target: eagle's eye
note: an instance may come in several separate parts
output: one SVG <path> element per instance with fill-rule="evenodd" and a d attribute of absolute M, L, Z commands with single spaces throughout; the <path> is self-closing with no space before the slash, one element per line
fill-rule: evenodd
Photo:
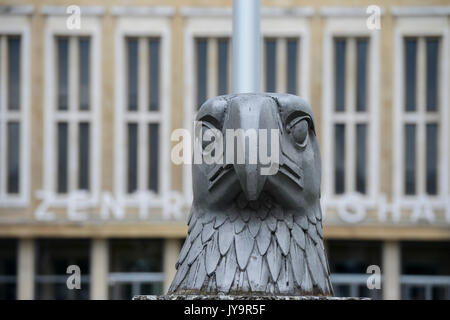
<path fill-rule="evenodd" d="M 307 117 L 300 117 L 293 120 L 292 120 L 288 126 L 288 131 L 290 131 L 295 142 L 299 147 L 305 147 L 307 143 L 308 134 L 309 130 L 309 122 Z"/>

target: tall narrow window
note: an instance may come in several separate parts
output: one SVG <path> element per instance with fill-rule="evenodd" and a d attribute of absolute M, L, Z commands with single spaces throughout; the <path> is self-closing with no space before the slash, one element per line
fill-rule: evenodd
<path fill-rule="evenodd" d="M 263 62 L 262 62 L 264 73 L 262 74 L 264 81 L 263 80 L 264 91 L 269 92 L 289 93 L 297 95 L 300 94 L 298 91 L 300 81 L 299 80 L 300 42 L 299 38 L 277 36 L 279 37 L 266 37 L 264 40 L 264 47 Z"/>
<path fill-rule="evenodd" d="M 128 80 L 128 110 L 132 111 L 136 111 L 138 107 L 137 108 L 138 102 L 138 43 L 137 39 L 128 39 L 127 43 L 127 47 L 128 59 L 127 58 L 128 66 L 127 72 Z"/>
<path fill-rule="evenodd" d="M 19 193 L 19 167 L 20 151 L 18 141 L 20 141 L 20 124 L 17 122 L 9 122 L 7 130 L 8 142 L 7 154 L 8 156 L 8 166 L 7 193 Z"/>
<path fill-rule="evenodd" d="M 265 91 L 270 92 L 275 92 L 276 90 L 276 39 L 266 39 L 265 42 Z"/>
<path fill-rule="evenodd" d="M 149 111 L 158 111 L 159 105 L 159 98 L 160 92 L 159 84 L 160 62 L 160 43 L 159 39 L 150 39 L 149 42 L 149 93 Z"/>
<path fill-rule="evenodd" d="M 23 79 L 21 78 L 22 68 L 22 37 L 18 35 L 9 35 L 5 36 L 0 34 L 0 98 L 0 139 L 0 205 L 7 202 L 3 200 L 21 201 L 24 196 L 23 182 L 24 174 L 24 169 L 22 158 L 24 157 L 22 148 L 25 137 L 24 132 L 26 111 L 23 106 L 22 96 Z"/>
<path fill-rule="evenodd" d="M 370 121 L 371 117 L 368 105 L 368 83 L 367 79 L 368 71 L 368 65 L 369 39 L 362 37 L 337 37 L 333 39 L 334 43 L 333 61 L 334 65 L 334 74 L 332 78 L 334 82 L 334 100 L 329 108 L 334 111 L 331 121 L 335 125 L 334 134 L 334 148 L 335 152 L 334 163 L 334 194 L 342 194 L 350 192 L 357 192 L 361 194 L 367 194 L 369 185 L 368 172 L 370 158 L 368 154 L 369 150 L 368 146 L 370 135 Z"/>
<path fill-rule="evenodd" d="M 403 182 L 405 195 L 415 195 L 422 194 L 435 195 L 439 194 L 438 183 L 439 132 L 441 120 L 439 104 L 439 64 L 440 56 L 439 52 L 440 38 L 436 37 L 404 37 L 404 97 L 405 109 L 404 120 L 404 158 Z"/>
<path fill-rule="evenodd" d="M 229 39 L 225 38 L 220 38 L 218 41 L 218 95 L 223 95 L 228 93 L 229 73 L 228 71 L 229 67 L 228 63 L 229 61 Z"/>
<path fill-rule="evenodd" d="M 335 111 L 344 111 L 345 107 L 346 71 L 346 43 L 345 39 L 339 39 L 339 38 L 335 40 L 335 88 L 334 93 L 335 91 Z"/>
<path fill-rule="evenodd" d="M 367 39 L 357 39 L 357 61 L 356 65 L 357 71 L 356 81 L 357 85 L 356 108 L 357 112 L 365 111 L 366 107 L 367 74 Z"/>
<path fill-rule="evenodd" d="M 55 191 L 61 195 L 76 190 L 91 190 L 92 159 L 91 150 L 93 113 L 91 103 L 91 37 L 61 37 L 57 36 L 55 40 L 56 58 L 56 93 L 55 97 L 56 103 L 56 111 L 55 118 L 59 120 L 55 124 L 56 139 L 53 137 L 56 151 L 54 155 L 56 166 L 52 175 L 54 177 Z"/>
<path fill-rule="evenodd" d="M 195 104 L 197 110 L 208 99 L 218 95 L 222 95 L 230 93 L 230 70 L 231 50 L 230 39 L 227 37 L 198 37 L 194 39 L 195 45 L 195 78 L 194 80 L 196 89 Z"/>
<path fill-rule="evenodd" d="M 207 43 L 207 39 L 201 38 L 196 40 L 196 68 L 197 82 L 196 80 L 197 86 L 197 107 L 199 108 L 206 99 L 207 95 L 207 50 L 208 48 Z"/>
<path fill-rule="evenodd" d="M 417 40 L 414 38 L 406 38 L 405 41 L 405 103 L 405 111 L 414 111 L 416 107 L 416 54 Z"/>
<path fill-rule="evenodd" d="M 158 190 L 158 184 L 159 162 L 158 158 L 159 142 L 159 124 L 149 124 L 149 189 L 157 194 Z"/>
<path fill-rule="evenodd" d="M 334 133 L 335 137 L 335 194 L 342 194 L 345 190 L 345 132 L 345 125 L 341 124 L 336 124 Z"/>
<path fill-rule="evenodd" d="M 365 124 L 356 124 L 356 146 L 357 150 L 356 155 L 356 190 L 364 195 L 366 192 L 366 179 L 367 171 L 366 173 L 367 151 L 366 145 L 367 141 L 367 129 L 366 131 L 367 125 Z"/>
<path fill-rule="evenodd" d="M 161 40 L 157 37 L 134 37 L 125 39 L 125 49 L 127 53 L 125 63 L 128 80 L 126 86 L 135 98 L 129 96 L 128 105 L 124 110 L 125 145 L 126 151 L 124 155 L 126 188 L 124 192 L 131 194 L 137 191 L 151 191 L 157 194 L 160 190 L 159 185 L 160 166 L 159 125 L 161 118 L 160 109 L 161 87 L 160 81 L 161 73 Z"/>
<path fill-rule="evenodd" d="M 81 122 L 79 125 L 79 158 L 78 185 L 80 189 L 85 190 L 89 190 L 89 180 L 90 170 L 89 166 L 90 152 L 90 124 L 87 122 Z"/>
<path fill-rule="evenodd" d="M 57 72 L 57 79 L 58 95 L 57 93 L 58 101 L 58 110 L 68 110 L 68 69 L 69 65 L 68 56 L 69 52 L 68 51 L 68 38 L 57 38 L 57 61 L 58 65 Z"/>
<path fill-rule="evenodd" d="M 19 110 L 20 106 L 20 37 L 8 37 L 8 110 Z"/>
<path fill-rule="evenodd" d="M 298 61 L 299 57 L 298 50 L 299 50 L 298 45 L 298 39 L 287 39 L 287 60 L 286 71 L 287 93 L 298 94 L 297 90 L 298 84 Z"/>
<path fill-rule="evenodd" d="M 133 123 L 129 123 L 128 126 L 128 166 L 127 164 L 128 170 L 128 192 L 131 193 L 137 190 L 137 181 L 138 177 L 137 173 L 138 165 L 138 137 L 137 124 Z"/>
<path fill-rule="evenodd" d="M 90 42 L 88 38 L 81 38 L 79 44 L 79 94 L 80 106 L 78 107 L 82 110 L 89 110 L 90 104 L 90 78 L 89 74 L 90 66 Z"/>
<path fill-rule="evenodd" d="M 437 111 L 438 93 L 438 58 L 439 40 L 436 38 L 428 38 L 426 41 L 426 104 L 426 110 L 430 112 Z"/>
<path fill-rule="evenodd" d="M 416 128 L 414 124 L 407 124 L 405 127 L 405 193 L 409 195 L 414 194 L 415 192 L 416 177 L 415 172 L 416 166 L 415 161 L 416 163 L 416 153 L 415 149 L 416 143 Z"/>
<path fill-rule="evenodd" d="M 61 122 L 57 124 L 57 144 L 58 148 L 57 155 L 57 168 L 58 172 L 57 177 L 57 189 L 58 193 L 66 193 L 68 189 L 67 180 L 68 182 L 68 127 L 67 123 Z"/>
<path fill-rule="evenodd" d="M 431 123 L 426 125 L 426 152 L 427 156 L 426 161 L 426 192 L 429 194 L 437 194 L 437 178 L 438 154 L 437 152 L 438 138 L 437 134 L 438 130 L 437 124 Z"/>

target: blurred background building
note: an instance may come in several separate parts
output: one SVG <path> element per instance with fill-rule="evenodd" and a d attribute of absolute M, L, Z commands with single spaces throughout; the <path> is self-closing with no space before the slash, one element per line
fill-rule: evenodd
<path fill-rule="evenodd" d="M 136 294 L 162 294 L 173 277 L 175 261 L 186 233 L 186 219 L 192 194 L 189 167 L 170 162 L 172 130 L 191 127 L 197 107 L 207 98 L 230 92 L 231 28 L 231 0 L 194 0 L 68 1 L 64 0 L 0 1 L 0 299 L 129 299 Z M 396 299 L 450 299 L 450 103 L 450 4 L 448 0 L 412 1 L 262 0 L 261 18 L 262 46 L 262 91 L 290 92 L 308 99 L 314 112 L 323 161 L 322 204 L 325 215 L 324 233 L 336 295 Z M 69 265 L 78 265 L 81 272 L 81 289 L 69 290 L 66 284 Z M 381 289 L 367 289 L 368 266 L 379 266 L 382 274 Z"/>

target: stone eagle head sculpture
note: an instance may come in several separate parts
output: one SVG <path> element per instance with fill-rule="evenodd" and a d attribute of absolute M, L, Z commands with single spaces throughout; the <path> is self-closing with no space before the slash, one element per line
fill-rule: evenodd
<path fill-rule="evenodd" d="M 176 263 L 177 272 L 169 289 L 169 294 L 216 294 L 220 293 L 242 295 L 332 295 L 332 288 L 329 277 L 330 272 L 323 245 L 322 220 L 320 201 L 321 160 L 316 136 L 312 111 L 307 102 L 299 97 L 288 94 L 263 93 L 259 94 L 235 94 L 216 97 L 205 102 L 199 110 L 196 118 L 203 128 L 213 129 L 224 136 L 228 130 L 266 129 L 268 133 L 277 128 L 279 148 L 267 148 L 269 152 L 277 152 L 276 170 L 269 174 L 260 174 L 263 164 L 248 162 L 253 153 L 244 151 L 244 162 L 231 162 L 194 164 L 192 169 L 194 198 L 188 221 L 188 234 Z M 223 159 L 230 149 L 223 148 Z M 230 143 L 225 139 L 224 145 Z"/>

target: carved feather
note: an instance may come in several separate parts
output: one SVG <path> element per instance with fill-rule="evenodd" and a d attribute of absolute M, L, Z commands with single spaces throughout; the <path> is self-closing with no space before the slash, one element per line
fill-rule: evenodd
<path fill-rule="evenodd" d="M 253 237 L 254 239 L 257 236 L 261 226 L 261 220 L 254 215 L 252 215 L 248 223 L 248 226 L 250 233 Z"/>
<path fill-rule="evenodd" d="M 268 215 L 265 221 L 270 231 L 274 232 L 276 230 L 277 222 L 276 218 L 271 215 Z"/>
<path fill-rule="evenodd" d="M 192 243 L 195 239 L 196 241 L 197 236 L 202 232 L 203 228 L 203 226 L 201 222 L 199 220 L 195 225 L 195 226 L 192 230 L 189 237 Z"/>
<path fill-rule="evenodd" d="M 212 221 L 203 226 L 203 229 L 201 234 L 202 242 L 204 243 L 209 240 L 210 240 L 213 235 L 215 231 L 214 226 L 214 222 Z"/>
<path fill-rule="evenodd" d="M 253 250 L 254 244 L 254 240 L 249 231 L 247 227 L 240 233 L 235 235 L 235 245 L 237 260 L 239 266 L 241 270 L 245 270 L 251 253 Z"/>
<path fill-rule="evenodd" d="M 294 224 L 292 229 L 291 232 L 292 237 L 299 246 L 303 249 L 305 249 L 305 235 L 303 229 L 301 228 L 296 224 Z"/>
<path fill-rule="evenodd" d="M 227 256 L 222 258 L 218 266 L 216 273 L 216 277 L 217 287 L 220 292 L 228 292 L 234 279 L 234 276 L 237 268 L 236 257 L 234 250 L 229 250 Z"/>
<path fill-rule="evenodd" d="M 270 273 L 274 282 L 276 282 L 278 278 L 281 266 L 281 260 L 282 256 L 281 251 L 278 246 L 275 238 L 273 237 L 272 237 L 267 253 L 266 257 Z"/>
<path fill-rule="evenodd" d="M 178 270 L 178 265 L 182 263 L 184 263 L 183 262 L 187 255 L 191 246 L 191 243 L 189 239 L 186 239 L 178 257 L 176 263 L 176 267 Z"/>
<path fill-rule="evenodd" d="M 246 224 L 241 218 L 237 218 L 234 222 L 234 230 L 236 234 L 242 232 L 246 225 Z"/>
<path fill-rule="evenodd" d="M 275 236 L 276 234 L 277 241 L 282 252 L 285 257 L 288 253 L 289 251 L 290 241 L 290 232 L 287 226 L 284 221 L 278 221 Z"/>
<path fill-rule="evenodd" d="M 192 265 L 193 263 L 201 252 L 202 252 L 204 246 L 201 240 L 201 237 L 197 236 L 197 237 L 193 242 L 190 249 L 188 254 L 187 261 L 188 265 Z"/>
<path fill-rule="evenodd" d="M 276 206 L 275 206 L 271 209 L 270 214 L 273 215 L 276 219 L 281 220 L 283 219 L 283 212 L 281 208 L 282 207 Z"/>
<path fill-rule="evenodd" d="M 228 221 L 222 225 L 219 229 L 219 235 L 218 239 L 219 249 L 222 256 L 226 254 L 229 249 L 234 238 L 233 226 L 231 222 Z"/>
<path fill-rule="evenodd" d="M 296 214 L 298 215 L 294 215 L 294 222 L 299 225 L 302 229 L 306 231 L 308 228 L 309 223 L 308 222 L 307 218 L 302 214 Z"/>
<path fill-rule="evenodd" d="M 290 258 L 292 266 L 294 276 L 295 280 L 299 286 L 302 284 L 302 281 L 304 277 L 305 269 L 305 259 L 303 251 L 296 243 L 293 239 L 291 239 L 290 252 Z"/>
<path fill-rule="evenodd" d="M 205 265 L 207 274 L 210 275 L 216 270 L 217 266 L 218 263 L 221 256 L 219 250 L 218 243 L 217 239 L 218 237 L 217 233 L 215 233 L 210 241 L 207 243 L 205 259 Z"/>
<path fill-rule="evenodd" d="M 218 214 L 216 217 L 215 223 L 214 224 L 214 228 L 216 228 L 216 229 L 220 227 L 227 219 L 228 218 L 226 214 Z"/>
<path fill-rule="evenodd" d="M 267 284 L 269 280 L 269 270 L 267 264 L 265 260 L 261 254 L 259 254 L 258 250 L 255 246 L 249 260 L 247 267 L 247 273 L 251 290 L 254 292 L 265 292 Z"/>
<path fill-rule="evenodd" d="M 271 241 L 271 233 L 266 224 L 265 223 L 261 223 L 261 228 L 256 238 L 258 249 L 261 255 L 265 255 L 267 251 Z"/>

